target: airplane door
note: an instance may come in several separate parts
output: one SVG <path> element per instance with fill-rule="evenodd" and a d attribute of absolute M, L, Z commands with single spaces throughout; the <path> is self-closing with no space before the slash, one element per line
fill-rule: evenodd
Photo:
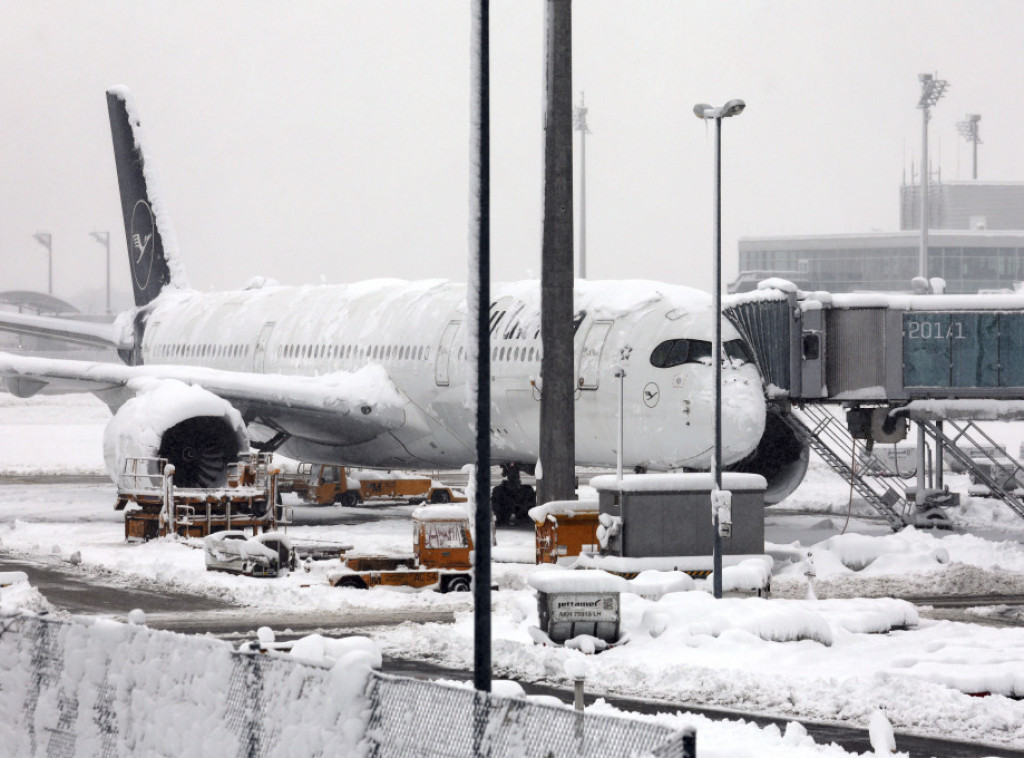
<path fill-rule="evenodd" d="M 455 338 L 461 325 L 461 321 L 453 321 L 448 323 L 443 333 L 439 347 L 436 355 L 435 372 L 435 381 L 438 386 L 448 386 L 450 383 L 450 355 Z"/>
<path fill-rule="evenodd" d="M 266 350 L 269 338 L 277 322 L 269 322 L 264 324 L 260 332 L 253 354 L 253 370 L 257 373 L 264 373 L 265 365 Z"/>
<path fill-rule="evenodd" d="M 588 331 L 584 341 L 580 360 L 578 380 L 578 388 L 588 390 L 596 390 L 599 385 L 599 376 L 600 360 L 606 338 L 612 325 L 613 321 L 595 321 Z"/>

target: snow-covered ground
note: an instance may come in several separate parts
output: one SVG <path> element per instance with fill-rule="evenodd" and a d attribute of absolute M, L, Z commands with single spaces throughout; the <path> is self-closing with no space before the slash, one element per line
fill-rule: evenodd
<path fill-rule="evenodd" d="M 844 535 L 850 488 L 814 460 L 804 486 L 769 516 L 766 531 L 776 561 L 772 599 L 730 598 L 716 602 L 704 591 L 622 595 L 622 630 L 627 641 L 598 655 L 534 644 L 529 629 L 537 624 L 536 596 L 527 582 L 532 574 L 562 570 L 532 565 L 532 533 L 499 529 L 493 574 L 501 589 L 494 595 L 493 656 L 496 675 L 567 685 L 566 663 L 585 660 L 588 690 L 686 702 L 868 727 L 881 708 L 895 729 L 1024 748 L 1024 702 L 1012 698 L 1024 696 L 1024 629 L 923 619 L 912 604 L 892 598 L 949 594 L 1024 594 L 1024 523 L 1000 504 L 972 497 L 952 514 L 959 527 L 949 534 L 909 529 L 893 536 L 883 524 L 858 518 L 866 512 L 857 499 Z M 330 588 L 325 581 L 330 566 L 323 561 L 279 579 L 263 580 L 206 572 L 198 542 L 168 539 L 135 546 L 124 543 L 122 515 L 113 511 L 114 489 L 109 483 L 16 483 L 0 485 L 0 555 L 67 561 L 77 552 L 82 562 L 73 570 L 117 582 L 175 587 L 269 610 L 292 612 L 423 609 L 455 611 L 455 623 L 408 624 L 367 631 L 389 656 L 421 658 L 464 669 L 472 666 L 473 619 L 471 595 Z M 109 412 L 91 397 L 19 399 L 0 393 L 0 476 L 104 472 L 101 437 Z M 361 550 L 410 551 L 409 505 L 373 506 L 362 509 L 300 509 L 300 517 L 336 523 L 290 527 L 292 537 L 352 544 Z M 702 755 L 736 755 L 736 745 L 753 755 L 847 755 L 835 746 L 816 746 L 796 724 L 785 731 L 682 715 L 672 721 L 698 726 Z M 1021 425 L 991 424 L 990 432 L 1015 451 L 1024 432 Z M 2 603 L 40 604 L 34 595 L 3 590 Z M 949 476 L 950 487 L 966 492 L 966 477 Z M 347 516 L 370 515 L 377 519 L 360 524 L 344 523 Z M 665 578 L 651 575 L 649 586 Z"/>

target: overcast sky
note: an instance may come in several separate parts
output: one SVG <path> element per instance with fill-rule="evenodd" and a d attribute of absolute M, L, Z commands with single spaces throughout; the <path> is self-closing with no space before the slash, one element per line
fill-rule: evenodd
<path fill-rule="evenodd" d="M 89 286 L 102 294 L 104 251 L 88 232 L 111 230 L 114 287 L 128 290 L 126 254 L 104 95 L 107 86 L 124 83 L 132 90 L 147 129 L 191 284 L 200 289 L 236 287 L 258 274 L 286 283 L 343 282 L 375 277 L 466 278 L 469 137 L 470 13 L 468 0 L 110 2 L 0 0 L 0 289 L 46 289 L 46 253 L 31 236 L 40 229 L 53 233 L 55 295 L 72 298 Z M 919 72 L 936 72 L 952 86 L 934 112 L 930 140 L 944 179 L 970 178 L 970 151 L 954 127 L 969 112 L 981 112 L 980 178 L 1024 181 L 1024 152 L 1018 135 L 1024 120 L 1024 4 L 1018 0 L 742 2 L 691 0 L 577 0 L 574 4 L 574 90 L 585 91 L 592 133 L 587 142 L 589 278 L 648 278 L 711 288 L 712 133 L 692 115 L 693 104 L 743 98 L 748 110 L 724 124 L 724 224 L 725 278 L 736 274 L 736 239 L 741 236 L 893 230 L 898 227 L 898 190 L 904 170 L 920 154 Z M 492 129 L 493 277 L 503 280 L 538 276 L 542 217 L 544 0 L 492 0 Z"/>

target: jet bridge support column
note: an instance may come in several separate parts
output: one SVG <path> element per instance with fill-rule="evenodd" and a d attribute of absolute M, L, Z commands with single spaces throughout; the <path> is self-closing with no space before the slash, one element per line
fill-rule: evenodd
<path fill-rule="evenodd" d="M 917 423 L 917 467 L 916 480 L 915 503 L 919 509 L 923 508 L 926 502 L 927 493 L 926 470 L 927 459 L 925 431 L 923 425 Z"/>
<path fill-rule="evenodd" d="M 545 176 L 541 290 L 542 366 L 542 386 L 540 430 L 540 463 L 539 502 L 575 499 L 575 458 L 573 318 L 573 244 L 572 95 L 571 0 L 547 0 L 547 90 L 545 144 Z"/>

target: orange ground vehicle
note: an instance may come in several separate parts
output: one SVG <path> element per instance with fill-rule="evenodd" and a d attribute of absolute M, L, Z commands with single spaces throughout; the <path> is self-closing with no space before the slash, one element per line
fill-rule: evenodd
<path fill-rule="evenodd" d="M 457 592 L 470 591 L 472 584 L 472 569 L 471 556 L 474 546 L 469 527 L 469 516 L 462 507 L 449 505 L 425 505 L 413 512 L 414 538 L 414 554 L 362 554 L 348 553 L 343 558 L 343 569 L 329 576 L 332 586 L 364 589 L 377 586 L 397 586 L 419 588 L 431 588 L 441 592 Z"/>
<path fill-rule="evenodd" d="M 397 475 L 390 472 L 360 472 L 358 477 L 351 476 L 345 467 L 337 465 L 302 463 L 295 475 L 280 474 L 277 481 L 278 493 L 295 493 L 306 503 L 322 505 L 336 504 L 351 506 L 373 499 L 405 500 L 412 504 L 427 503 L 465 502 L 466 498 L 447 486 L 436 484 L 428 477 L 413 477 Z"/>
<path fill-rule="evenodd" d="M 596 531 L 599 524 L 598 501 L 553 501 L 530 509 L 529 514 L 535 525 L 536 535 L 536 563 L 558 563 L 560 559 L 574 558 L 584 552 L 598 552 Z"/>
<path fill-rule="evenodd" d="M 241 460 L 230 465 L 226 486 L 210 488 L 182 488 L 174 485 L 174 466 L 161 458 L 128 458 L 119 477 L 115 509 L 125 511 L 125 539 L 132 542 L 142 542 L 172 534 L 201 538 L 220 531 L 251 529 L 253 534 L 275 530 L 279 524 L 288 523 L 279 509 L 272 507 L 275 497 L 277 472 L 268 453 L 244 455 Z"/>

